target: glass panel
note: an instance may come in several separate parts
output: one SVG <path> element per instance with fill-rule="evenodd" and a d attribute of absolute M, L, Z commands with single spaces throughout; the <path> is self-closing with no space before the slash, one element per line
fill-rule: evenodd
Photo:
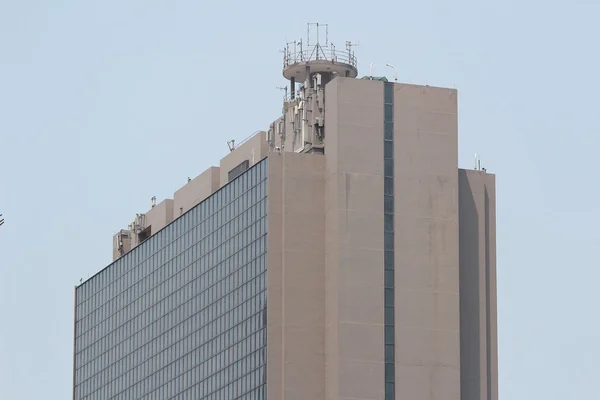
<path fill-rule="evenodd" d="M 394 200 L 393 196 L 386 196 L 388 195 L 384 196 L 384 212 L 387 213 L 393 213 L 394 211 Z"/>
<path fill-rule="evenodd" d="M 390 141 L 394 139 L 394 129 L 393 122 L 385 122 L 384 120 L 384 139 L 386 140 L 390 140 Z"/>
<path fill-rule="evenodd" d="M 266 190 L 258 191 L 255 186 L 265 180 L 267 160 L 263 160 L 171 224 L 77 289 L 77 303 L 85 293 L 86 301 L 77 307 L 77 332 L 75 362 L 77 385 L 74 398 L 208 398 L 233 398 L 234 388 L 239 395 L 247 393 L 264 393 L 266 352 L 266 240 Z M 239 195 L 235 203 L 227 203 Z M 229 364 L 232 368 L 222 369 Z"/>
<path fill-rule="evenodd" d="M 394 215 L 392 214 L 385 214 L 384 217 L 384 228 L 385 232 L 393 232 L 394 230 Z M 394 247 L 390 248 L 393 249 L 393 248 Z"/>
<path fill-rule="evenodd" d="M 391 104 L 385 104 L 384 107 L 384 121 L 387 122 L 393 122 L 393 105 Z"/>
<path fill-rule="evenodd" d="M 392 251 L 385 251 L 384 254 L 384 265 L 386 270 L 393 270 L 394 268 L 394 252 Z"/>
<path fill-rule="evenodd" d="M 394 335 L 394 327 L 392 326 L 385 326 L 385 344 L 389 344 L 393 345 L 395 340 Z"/>
<path fill-rule="evenodd" d="M 384 289 L 385 295 L 385 306 L 388 307 L 393 307 L 394 305 L 394 289 L 388 288 L 386 289 Z"/>
<path fill-rule="evenodd" d="M 384 176 L 387 177 L 393 177 L 394 175 L 394 160 L 392 159 L 385 159 L 384 162 Z"/>
<path fill-rule="evenodd" d="M 395 400 L 395 384 L 393 383 L 388 382 L 386 383 L 385 394 L 385 400 Z"/>
<path fill-rule="evenodd" d="M 393 327 L 395 318 L 394 313 L 394 308 L 390 306 L 386 306 L 385 309 L 384 321 L 385 325 L 389 325 Z"/>
<path fill-rule="evenodd" d="M 393 158 L 394 152 L 393 145 L 393 141 L 387 140 L 385 140 L 384 143 L 384 158 Z"/>
<path fill-rule="evenodd" d="M 386 363 L 390 362 L 394 362 L 395 358 L 395 346 L 393 345 L 385 345 L 385 361 Z"/>
<path fill-rule="evenodd" d="M 395 364 L 393 363 L 386 363 L 385 366 L 385 378 L 386 382 L 393 383 L 395 380 Z"/>
<path fill-rule="evenodd" d="M 393 196 L 394 194 L 394 179 L 392 178 L 384 178 L 384 194 L 386 195 Z"/>
<path fill-rule="evenodd" d="M 384 272 L 385 274 L 384 275 L 385 287 L 388 288 L 394 288 L 394 271 L 390 270 L 385 270 Z"/>
<path fill-rule="evenodd" d="M 394 233 L 384 233 L 384 244 L 385 250 L 393 250 L 394 248 Z M 385 217 L 391 216 L 392 215 L 385 215 Z"/>
<path fill-rule="evenodd" d="M 393 83 L 384 83 L 384 104 L 391 104 L 393 103 L 394 95 L 394 91 Z"/>

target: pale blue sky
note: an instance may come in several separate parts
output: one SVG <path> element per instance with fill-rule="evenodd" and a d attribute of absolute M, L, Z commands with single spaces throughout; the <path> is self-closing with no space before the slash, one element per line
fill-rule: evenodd
<path fill-rule="evenodd" d="M 456 87 L 459 91 L 459 165 L 470 168 L 475 151 L 481 154 L 483 165 L 497 175 L 500 395 L 507 400 L 591 399 L 600 396 L 600 323 L 597 316 L 599 268 L 600 182 L 598 178 L 600 65 L 600 3 L 596 0 L 421 1 L 376 3 L 255 1 L 251 2 L 153 1 L 0 0 L 0 210 L 7 222 L 0 229 L 0 399 L 63 400 L 71 397 L 74 284 L 110 263 L 113 233 L 128 224 L 136 212 L 146 211 L 154 194 L 161 200 L 227 153 L 226 140 L 243 138 L 279 117 L 281 93 L 274 88 L 286 84 L 281 74 L 283 43 L 304 36 L 307 22 L 330 23 L 330 38 L 342 49 L 345 40 L 360 41 L 357 53 L 362 74 L 367 74 L 370 61 L 376 62 L 375 75 L 392 74 L 383 64 L 396 64 L 401 82 Z"/>

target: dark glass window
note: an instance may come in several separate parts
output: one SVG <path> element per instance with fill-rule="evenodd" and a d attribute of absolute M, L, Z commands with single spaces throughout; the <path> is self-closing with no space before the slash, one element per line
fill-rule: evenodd
<path fill-rule="evenodd" d="M 393 270 L 394 268 L 394 252 L 392 251 L 384 251 L 384 266 L 386 270 Z"/>
<path fill-rule="evenodd" d="M 387 177 L 393 177 L 394 175 L 394 160 L 392 159 L 385 159 L 384 162 L 384 176 Z"/>
<path fill-rule="evenodd" d="M 393 213 L 394 211 L 394 200 L 393 196 L 389 196 L 385 195 L 384 198 L 384 212 L 387 213 Z"/>
<path fill-rule="evenodd" d="M 384 87 L 384 214 L 384 300 L 385 312 L 384 316 L 385 330 L 385 400 L 395 400 L 394 345 L 395 325 L 394 304 L 394 234 L 394 156 L 394 117 L 393 113 L 394 95 L 394 88 L 393 83 L 385 82 Z"/>
<path fill-rule="evenodd" d="M 393 250 L 394 248 L 394 233 L 384 233 L 384 242 L 385 250 Z M 388 216 L 387 214 L 386 217 Z"/>
<path fill-rule="evenodd" d="M 394 305 L 394 289 L 390 288 L 386 288 L 385 290 L 384 288 L 385 298 L 385 306 L 388 307 L 393 307 Z"/>
<path fill-rule="evenodd" d="M 394 130 L 393 122 L 384 122 L 384 139 L 386 140 L 390 140 L 390 141 L 394 139 L 394 133 L 393 128 Z"/>
<path fill-rule="evenodd" d="M 393 196 L 394 194 L 394 179 L 392 178 L 384 178 L 384 194 L 388 196 Z"/>
<path fill-rule="evenodd" d="M 393 345 L 385 345 L 385 361 L 386 363 L 391 362 L 393 363 L 395 360 L 395 346 Z"/>
<path fill-rule="evenodd" d="M 395 318 L 394 313 L 394 308 L 390 306 L 386 306 L 388 307 L 385 307 L 385 315 L 384 317 L 385 321 L 385 325 L 394 325 Z"/>
<path fill-rule="evenodd" d="M 384 157 L 387 158 L 393 158 L 394 151 L 393 146 L 393 141 L 387 140 L 385 140 L 384 143 Z"/>
<path fill-rule="evenodd" d="M 385 396 L 385 400 L 395 400 L 395 384 L 392 382 L 387 382 L 386 385 Z"/>
<path fill-rule="evenodd" d="M 385 326 L 385 344 L 388 344 L 393 345 L 394 343 L 394 327 L 392 326 Z"/>
<path fill-rule="evenodd" d="M 94 398 L 233 398 L 233 393 L 250 394 L 264 400 L 266 376 L 266 189 L 267 160 L 263 160 L 233 180 L 210 197 L 76 289 L 75 399 Z"/>
<path fill-rule="evenodd" d="M 238 165 L 228 172 L 228 181 L 231 181 L 239 176 L 249 168 L 249 160 L 244 160 L 243 162 Z"/>
<path fill-rule="evenodd" d="M 387 214 L 387 212 L 384 216 L 384 226 L 385 232 L 393 232 L 394 230 L 394 218 L 393 214 Z M 392 241 L 392 245 L 393 247 L 393 243 Z"/>
<path fill-rule="evenodd" d="M 393 122 L 393 105 L 391 104 L 384 104 L 384 121 L 387 122 Z"/>
<path fill-rule="evenodd" d="M 393 270 L 387 270 L 387 268 L 384 272 L 385 287 L 388 288 L 394 288 L 394 275 L 395 275 Z"/>
<path fill-rule="evenodd" d="M 384 104 L 393 104 L 393 95 L 394 95 L 393 91 L 394 89 L 392 85 L 388 83 L 389 84 L 384 84 Z"/>
<path fill-rule="evenodd" d="M 385 376 L 386 382 L 391 383 L 395 382 L 395 364 L 393 363 L 386 363 L 385 366 Z"/>

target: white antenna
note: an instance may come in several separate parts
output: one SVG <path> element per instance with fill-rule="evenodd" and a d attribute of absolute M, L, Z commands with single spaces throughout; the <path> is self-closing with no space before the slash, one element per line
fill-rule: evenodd
<path fill-rule="evenodd" d="M 396 67 L 388 63 L 384 64 L 388 67 L 392 68 L 394 71 L 394 79 L 396 83 L 398 80 L 397 70 Z"/>
<path fill-rule="evenodd" d="M 370 65 L 369 74 L 371 81 L 373 77 L 373 76 L 372 72 L 374 64 L 374 62 L 371 62 Z"/>
<path fill-rule="evenodd" d="M 478 171 L 482 171 L 481 165 L 481 161 L 479 155 L 476 153 L 475 152 L 474 159 L 474 170 Z M 483 169 L 484 171 L 486 170 L 484 169 Z"/>
<path fill-rule="evenodd" d="M 285 95 L 284 93 L 284 101 L 287 101 L 288 99 L 288 87 L 286 86 L 284 87 L 276 87 L 276 89 L 283 91 L 284 91 Z"/>
<path fill-rule="evenodd" d="M 152 208 L 156 206 L 156 196 L 153 196 L 151 199 L 151 206 Z"/>

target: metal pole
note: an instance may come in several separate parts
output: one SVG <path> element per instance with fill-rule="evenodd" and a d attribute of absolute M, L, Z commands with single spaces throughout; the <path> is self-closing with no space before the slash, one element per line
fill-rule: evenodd
<path fill-rule="evenodd" d="M 291 96 L 291 100 L 294 100 L 295 98 L 295 77 L 291 77 L 290 82 Z"/>
<path fill-rule="evenodd" d="M 396 67 L 388 63 L 386 63 L 386 66 L 392 68 L 394 71 L 394 79 L 396 83 L 398 79 L 397 78 L 397 71 Z"/>

